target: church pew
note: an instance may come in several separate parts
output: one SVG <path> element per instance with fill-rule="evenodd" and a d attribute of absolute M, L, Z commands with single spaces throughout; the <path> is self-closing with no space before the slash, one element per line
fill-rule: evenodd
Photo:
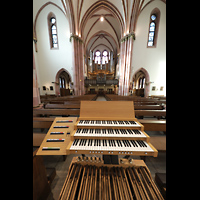
<path fill-rule="evenodd" d="M 80 109 L 33 109 L 33 115 L 79 115 L 80 111 Z"/>
<path fill-rule="evenodd" d="M 136 105 L 138 104 L 134 105 L 134 109 L 137 110 L 163 110 L 163 106 L 159 105 Z"/>
<path fill-rule="evenodd" d="M 127 96 L 114 95 L 110 94 L 107 94 L 105 95 L 107 100 L 116 101 L 134 101 L 134 103 L 137 102 L 153 102 L 157 104 L 166 104 L 166 99 L 159 100 L 157 99 L 147 98 L 143 97 Z"/>
<path fill-rule="evenodd" d="M 52 122 L 50 121 L 38 121 L 40 120 L 36 121 L 33 120 L 33 127 L 36 128 L 49 128 L 51 126 Z"/>
<path fill-rule="evenodd" d="M 33 109 L 33 115 L 79 115 L 80 113 L 80 109 Z M 166 110 L 135 110 L 135 116 L 155 116 L 159 117 L 164 116 L 165 118 L 166 114 Z"/>
<path fill-rule="evenodd" d="M 166 136 L 151 136 L 150 139 L 150 143 L 160 152 L 166 152 Z"/>
<path fill-rule="evenodd" d="M 64 109 L 75 108 L 80 109 L 80 104 L 70 104 L 68 101 L 68 104 L 47 104 L 45 105 L 45 109 Z M 134 107 L 135 110 L 162 110 L 163 108 L 163 106 L 157 105 L 137 105 L 137 103 Z"/>
<path fill-rule="evenodd" d="M 41 101 L 45 103 L 52 102 L 61 102 L 72 101 L 76 101 L 87 100 L 92 101 L 96 100 L 97 96 L 96 94 L 94 95 L 88 95 L 74 96 L 70 96 L 58 97 L 52 98 L 42 99 Z"/>
<path fill-rule="evenodd" d="M 72 104 L 68 102 L 67 104 L 47 104 L 45 105 L 45 109 L 64 109 L 75 108 L 80 109 L 80 103 L 78 104 L 73 104 L 72 102 Z"/>
<path fill-rule="evenodd" d="M 33 117 L 33 129 L 38 128 L 40 128 L 42 132 L 45 129 L 43 128 L 47 128 L 49 129 L 54 119 L 55 118 L 49 118 L 37 117 Z M 36 147 L 40 146 L 43 140 L 46 135 L 47 134 L 43 132 L 37 133 L 39 132 L 34 132 L 33 130 L 33 146 L 37 146 Z"/>
<path fill-rule="evenodd" d="M 162 116 L 166 117 L 166 110 L 135 110 L 135 116 L 155 116 L 160 117 Z"/>
<path fill-rule="evenodd" d="M 37 149 L 33 151 L 33 200 L 43 199 L 47 199 L 49 195 L 51 192 L 51 188 L 48 182 L 46 171 L 42 157 L 43 156 L 36 156 L 37 150 L 39 149 Z"/>
<path fill-rule="evenodd" d="M 166 132 L 166 120 L 161 120 L 153 119 L 147 120 L 149 119 L 138 119 L 139 122 L 144 125 L 144 130 L 147 131 L 161 131 Z"/>

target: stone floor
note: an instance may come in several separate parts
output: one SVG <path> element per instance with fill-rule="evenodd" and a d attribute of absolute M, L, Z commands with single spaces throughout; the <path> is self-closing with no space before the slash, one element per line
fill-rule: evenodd
<path fill-rule="evenodd" d="M 96 100 L 97 101 L 107 101 L 104 96 L 98 96 Z"/>

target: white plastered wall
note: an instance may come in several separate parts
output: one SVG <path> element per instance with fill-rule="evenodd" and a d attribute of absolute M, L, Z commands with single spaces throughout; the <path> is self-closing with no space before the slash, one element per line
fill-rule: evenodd
<path fill-rule="evenodd" d="M 70 74 L 73 80 L 72 50 L 72 45 L 69 40 L 70 36 L 70 30 L 68 21 L 65 15 L 60 9 L 53 5 L 50 4 L 43 8 L 38 16 L 36 25 L 37 41 L 37 46 L 38 52 L 35 52 L 35 46 L 33 49 L 36 63 L 36 67 L 38 79 L 38 84 L 40 91 L 40 95 L 44 95 L 45 93 L 50 94 L 55 94 L 55 84 L 54 84 L 56 75 L 58 71 L 62 68 L 66 69 Z M 50 44 L 48 28 L 47 17 L 50 12 L 54 13 L 56 17 L 57 23 L 57 27 L 58 41 L 59 49 L 50 49 Z M 42 86 L 46 86 L 48 88 L 53 85 L 54 90 L 52 91 L 48 90 L 44 91 L 43 90 Z"/>
<path fill-rule="evenodd" d="M 133 44 L 132 60 L 131 69 L 131 81 L 134 74 L 138 69 L 143 68 L 147 70 L 149 74 L 151 82 L 155 82 L 150 84 L 150 88 L 149 95 L 166 95 L 166 4 L 161 1 L 155 0 L 146 6 L 139 16 L 137 23 L 135 34 L 136 35 L 136 39 Z M 160 21 L 158 33 L 157 44 L 156 48 L 147 48 L 147 44 L 149 27 L 150 14 L 156 6 L 160 11 Z M 156 86 L 156 90 L 152 92 L 152 86 Z M 161 86 L 163 86 L 163 91 L 159 91 Z"/>

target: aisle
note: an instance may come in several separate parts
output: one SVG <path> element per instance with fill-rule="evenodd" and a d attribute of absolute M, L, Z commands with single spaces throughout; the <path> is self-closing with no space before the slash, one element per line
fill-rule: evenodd
<path fill-rule="evenodd" d="M 98 96 L 96 100 L 97 101 L 107 101 L 104 96 Z"/>

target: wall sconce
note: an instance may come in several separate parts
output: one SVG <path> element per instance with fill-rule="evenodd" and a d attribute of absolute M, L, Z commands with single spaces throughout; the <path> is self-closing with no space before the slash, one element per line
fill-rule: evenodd
<path fill-rule="evenodd" d="M 37 39 L 34 37 L 33 39 L 34 43 L 37 43 Z"/>
<path fill-rule="evenodd" d="M 146 82 L 145 85 L 149 85 L 150 84 L 155 82 Z"/>
<path fill-rule="evenodd" d="M 58 85 L 60 84 L 56 82 L 51 82 L 57 84 Z"/>

